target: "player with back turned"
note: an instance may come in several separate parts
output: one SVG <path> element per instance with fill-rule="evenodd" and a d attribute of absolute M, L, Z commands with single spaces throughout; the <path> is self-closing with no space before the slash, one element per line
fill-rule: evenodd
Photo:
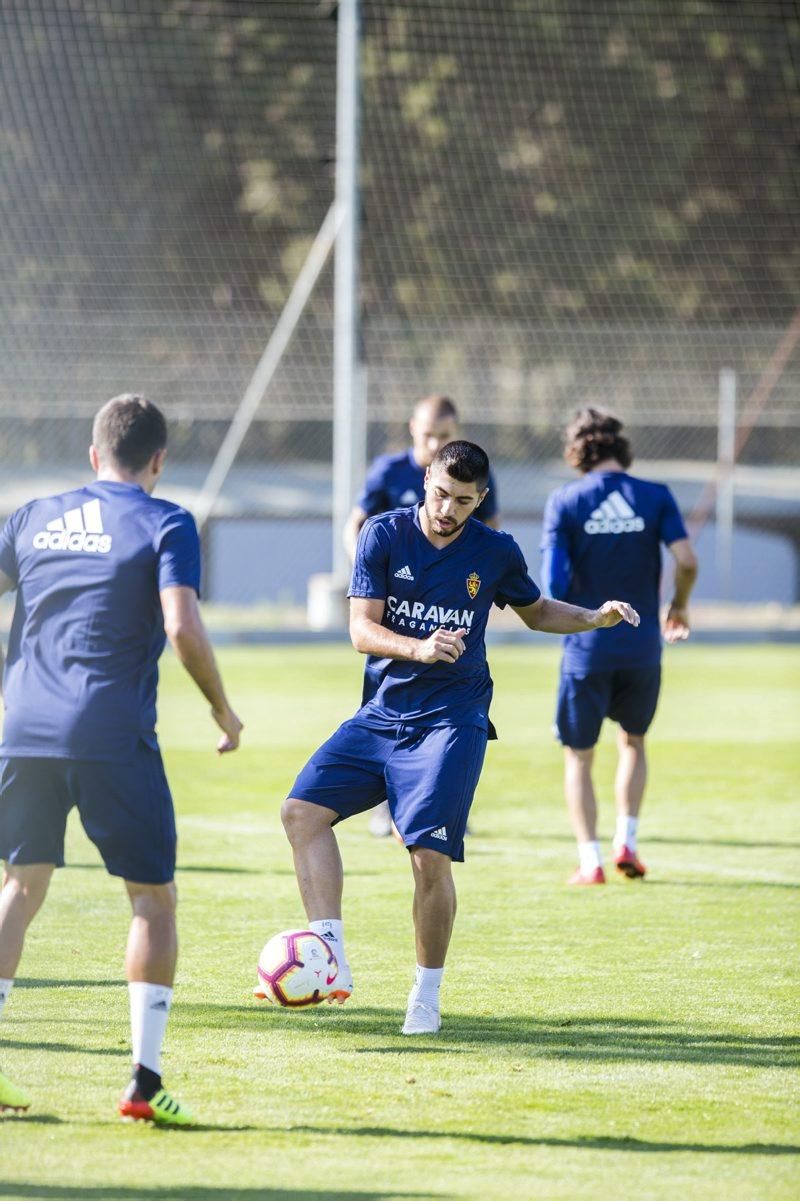
<path fill-rule="evenodd" d="M 122 1116 L 173 1125 L 192 1125 L 191 1112 L 164 1089 L 160 1073 L 161 1048 L 170 1009 L 177 951 L 174 880 L 176 835 L 173 805 L 155 734 L 158 661 L 167 636 L 186 670 L 209 703 L 222 734 L 216 749 L 223 753 L 237 748 L 242 725 L 228 702 L 198 608 L 200 545 L 193 517 L 179 506 L 152 496 L 166 457 L 167 431 L 162 412 L 140 396 L 126 395 L 111 399 L 95 417 L 90 458 L 97 481 L 73 491 L 29 503 L 12 515 L 0 536 L 0 593 L 17 589 L 3 683 L 5 711 L 0 763 L 0 856 L 6 863 L 0 906 L 0 1012 L 11 991 L 29 924 L 44 901 L 54 869 L 64 863 L 64 833 L 69 810 L 77 806 L 84 829 L 99 851 L 109 874 L 123 878 L 133 911 L 126 952 L 134 1068 L 131 1081 L 118 1106 Z M 0 1073 L 0 1109 L 27 1109 L 30 1103 L 26 1093 Z"/>
<path fill-rule="evenodd" d="M 542 547 L 544 588 L 552 596 L 586 607 L 612 589 L 625 596 L 641 614 L 639 630 L 620 626 L 603 639 L 590 631 L 571 634 L 565 639 L 557 709 L 556 729 L 565 751 L 565 799 L 578 845 L 579 865 L 569 883 L 580 885 L 604 884 L 605 876 L 597 833 L 597 806 L 592 777 L 593 752 L 605 716 L 618 722 L 618 762 L 615 784 L 617 813 L 613 856 L 617 870 L 628 878 L 642 878 L 647 870 L 638 855 L 638 825 L 647 772 L 644 739 L 654 716 L 660 689 L 661 633 L 659 619 L 661 546 L 665 544 L 675 561 L 674 593 L 663 624 L 666 642 L 679 642 L 689 636 L 688 600 L 697 572 L 697 561 L 675 501 L 668 487 L 627 474 L 633 455 L 621 423 L 610 414 L 589 408 L 577 413 L 566 432 L 565 458 L 583 477 L 552 494 L 546 506 Z"/>
<path fill-rule="evenodd" d="M 464 859 L 464 832 L 490 732 L 489 707 L 493 693 L 483 638 L 491 606 L 512 606 L 529 628 L 556 633 L 612 627 L 622 620 L 636 625 L 638 617 L 628 604 L 614 600 L 590 610 L 543 598 L 528 574 L 523 555 L 511 535 L 492 530 L 472 516 L 486 493 L 490 462 L 481 447 L 458 439 L 439 449 L 426 473 L 424 502 L 368 519 L 360 534 L 351 583 L 350 634 L 355 649 L 367 655 L 361 708 L 317 751 L 300 773 L 281 812 L 293 852 L 298 882 L 310 928 L 330 942 L 338 960 L 341 983 L 332 996 L 342 1002 L 352 993 L 352 977 L 344 946 L 342 915 L 343 867 L 332 825 L 387 798 L 395 826 L 409 852 L 413 877 L 417 967 L 402 1033 L 409 1035 L 434 1033 L 440 1028 L 439 989 L 457 906 L 451 864 Z"/>

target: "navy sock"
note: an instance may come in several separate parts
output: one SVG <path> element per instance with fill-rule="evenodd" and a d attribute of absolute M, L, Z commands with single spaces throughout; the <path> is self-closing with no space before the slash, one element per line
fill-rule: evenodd
<path fill-rule="evenodd" d="M 135 1084 L 136 1090 L 145 1100 L 150 1101 L 162 1087 L 161 1076 L 147 1067 L 137 1064 L 133 1070 L 133 1081 Z"/>

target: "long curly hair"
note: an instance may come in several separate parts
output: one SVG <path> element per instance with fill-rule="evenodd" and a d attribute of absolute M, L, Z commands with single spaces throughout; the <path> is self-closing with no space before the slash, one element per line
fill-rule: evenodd
<path fill-rule="evenodd" d="M 630 442 L 623 432 L 623 424 L 610 413 L 592 408 L 586 408 L 577 412 L 566 429 L 564 456 L 567 462 L 582 473 L 589 472 L 605 460 L 614 459 L 624 468 L 630 467 L 633 457 Z"/>

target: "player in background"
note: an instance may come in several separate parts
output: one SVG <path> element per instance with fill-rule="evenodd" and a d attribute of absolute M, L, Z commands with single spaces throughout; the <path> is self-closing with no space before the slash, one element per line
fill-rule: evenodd
<path fill-rule="evenodd" d="M 359 533 L 367 518 L 397 508 L 419 503 L 424 499 L 424 476 L 438 449 L 459 437 L 457 409 L 454 402 L 445 395 L 435 394 L 419 400 L 414 407 L 409 423 L 412 445 L 407 451 L 379 455 L 371 464 L 363 489 L 345 525 L 344 542 L 350 561 L 354 562 Z M 493 529 L 499 528 L 497 489 L 494 479 L 490 476 L 485 497 L 474 515 Z M 375 837 L 387 837 L 393 832 L 388 804 L 384 802 L 376 807 L 370 815 L 369 830 Z"/>
<path fill-rule="evenodd" d="M 424 499 L 425 474 L 438 450 L 446 444 L 459 438 L 458 415 L 455 403 L 445 395 L 435 394 L 422 399 L 415 404 L 409 423 L 412 445 L 407 451 L 379 455 L 371 463 L 364 486 L 344 528 L 344 542 L 350 561 L 354 563 L 359 533 L 367 518 L 397 508 L 419 503 Z M 474 516 L 494 529 L 499 528 L 498 499 L 494 479 L 490 476 L 485 497 Z"/>
<path fill-rule="evenodd" d="M 668 644 L 686 639 L 689 634 L 688 599 L 697 574 L 697 562 L 674 498 L 667 486 L 634 477 L 626 472 L 632 461 L 631 447 L 620 422 L 611 415 L 588 407 L 577 414 L 566 430 L 565 458 L 583 477 L 557 490 L 547 500 L 543 535 L 543 585 L 548 595 L 587 608 L 611 591 L 625 596 L 641 615 L 638 630 L 623 624 L 602 638 L 593 631 L 572 633 L 565 639 L 555 724 L 565 752 L 565 793 L 570 820 L 578 845 L 579 865 L 569 882 L 578 885 L 603 884 L 605 877 L 597 830 L 597 805 L 592 776 L 594 748 L 605 716 L 618 722 L 618 763 L 615 782 L 617 816 L 613 852 L 616 869 L 628 878 L 643 878 L 647 869 L 638 857 L 638 824 L 647 775 L 645 737 L 655 713 L 660 687 L 661 634 L 659 612 L 662 543 L 675 560 L 674 592 L 664 620 L 663 635 Z"/>
<path fill-rule="evenodd" d="M 109 874 L 123 878 L 133 911 L 126 952 L 134 1067 L 131 1082 L 118 1105 L 122 1116 L 175 1125 L 192 1125 L 192 1114 L 163 1088 L 160 1072 L 161 1047 L 171 1003 L 177 950 L 174 877 L 176 836 L 173 806 L 155 733 L 158 660 L 168 636 L 179 659 L 211 706 L 211 714 L 222 732 L 216 748 L 221 753 L 237 749 L 242 724 L 229 705 L 198 608 L 200 545 L 193 517 L 180 507 L 151 495 L 162 473 L 168 433 L 162 412 L 140 396 L 124 395 L 110 400 L 95 417 L 89 454 L 96 481 L 73 491 L 31 502 L 12 515 L 0 536 L 0 593 L 17 589 L 4 678 L 5 717 L 0 757 L 0 855 L 6 862 L 0 905 L 0 1010 L 10 994 L 29 924 L 44 901 L 54 868 L 62 865 L 67 814 L 76 805 L 86 833 L 98 848 Z M 0 1109 L 27 1109 L 30 1103 L 23 1091 L 0 1073 Z"/>
<path fill-rule="evenodd" d="M 367 656 L 361 708 L 311 758 L 298 777 L 281 811 L 310 928 L 330 942 L 337 958 L 342 985 L 331 996 L 344 1002 L 353 989 L 344 943 L 342 916 L 343 866 L 332 825 L 387 798 L 393 820 L 409 852 L 413 877 L 417 967 L 402 1033 L 409 1035 L 433 1033 L 440 1028 L 439 990 L 456 910 L 456 895 L 450 864 L 464 859 L 464 831 L 490 733 L 489 711 L 492 689 L 483 636 L 492 604 L 513 606 L 527 627 L 557 633 L 598 629 L 639 620 L 629 605 L 613 600 L 591 610 L 544 598 L 528 573 L 522 553 L 510 535 L 495 531 L 472 517 L 486 494 L 490 462 L 481 448 L 467 441 L 452 441 L 438 451 L 426 473 L 424 502 L 369 519 L 360 534 L 350 589 L 350 634 L 355 649 Z"/>

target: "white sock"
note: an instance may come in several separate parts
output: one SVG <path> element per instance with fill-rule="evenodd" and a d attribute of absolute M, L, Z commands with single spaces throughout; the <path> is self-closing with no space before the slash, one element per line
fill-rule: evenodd
<path fill-rule="evenodd" d="M 409 1005 L 415 1001 L 421 1001 L 439 1010 L 439 992 L 444 970 L 444 968 L 429 968 L 416 964 L 415 982 L 409 998 Z"/>
<path fill-rule="evenodd" d="M 634 817 L 623 814 L 617 814 L 614 842 L 615 849 L 620 850 L 623 846 L 635 853 L 637 849 L 637 843 L 638 817 Z"/>
<path fill-rule="evenodd" d="M 344 946 L 343 919 L 320 919 L 309 923 L 309 929 L 324 939 L 330 946 L 336 958 L 340 971 L 350 971 Z"/>
<path fill-rule="evenodd" d="M 160 1065 L 161 1049 L 170 1010 L 173 990 L 167 987 L 143 982 L 131 982 L 128 986 L 129 993 L 133 1062 L 147 1068 L 160 1075 Z"/>
<path fill-rule="evenodd" d="M 14 983 L 14 979 L 0 978 L 0 1013 L 1 1015 L 5 1003 L 9 997 Z"/>
<path fill-rule="evenodd" d="M 588 875 L 595 871 L 598 867 L 602 867 L 602 859 L 599 841 L 578 842 L 579 864 L 579 868 L 582 874 Z"/>

